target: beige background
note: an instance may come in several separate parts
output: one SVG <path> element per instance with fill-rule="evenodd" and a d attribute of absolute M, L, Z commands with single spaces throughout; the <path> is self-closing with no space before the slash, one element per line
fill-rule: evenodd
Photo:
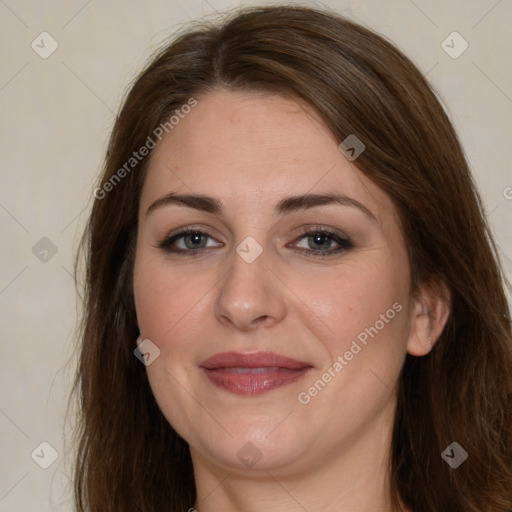
<path fill-rule="evenodd" d="M 72 275 L 73 257 L 92 197 L 93 184 L 101 165 L 107 139 L 124 91 L 149 54 L 184 22 L 247 2 L 220 0 L 85 1 L 41 2 L 22 0 L 0 0 L 0 30 L 2 37 L 0 80 L 2 185 L 0 191 L 0 222 L 3 244 L 0 271 L 0 294 L 2 337 L 2 357 L 0 361 L 0 512 L 71 510 L 69 489 L 71 472 L 65 456 L 70 423 L 64 424 L 66 399 L 73 370 L 72 342 L 76 316 L 75 290 Z M 512 3 L 506 0 L 431 0 L 331 0 L 324 4 L 384 34 L 404 50 L 430 79 L 441 96 L 460 135 L 483 196 L 490 219 L 503 253 L 508 274 L 512 273 L 512 237 L 510 227 L 512 200 L 511 144 L 512 140 L 512 75 L 510 63 Z M 440 43 L 455 30 L 470 44 L 467 50 L 455 60 L 444 51 Z M 39 34 L 45 30 L 59 43 L 56 51 L 45 60 L 30 47 L 33 40 L 41 46 Z M 31 457 L 42 464 L 51 462 L 51 448 L 38 446 L 45 440 L 60 454 L 48 469 L 41 468 Z M 53 256 L 43 240 L 33 253 L 33 246 L 46 236 L 58 250 Z M 46 38 L 45 51 L 51 48 Z"/>

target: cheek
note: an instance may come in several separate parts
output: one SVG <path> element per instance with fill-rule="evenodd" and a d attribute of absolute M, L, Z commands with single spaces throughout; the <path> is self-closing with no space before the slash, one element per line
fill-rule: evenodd
<path fill-rule="evenodd" d="M 302 398 L 314 400 L 316 410 L 329 411 L 337 424 L 349 410 L 355 423 L 364 423 L 385 406 L 388 402 L 404 361 L 409 330 L 409 293 L 407 265 L 400 266 L 396 260 L 384 258 L 338 274 L 329 282 L 325 281 L 322 294 L 318 294 L 318 287 L 309 288 L 307 302 L 314 314 L 309 313 L 310 329 L 315 329 L 326 353 L 322 361 L 322 366 L 316 377 L 305 383 Z M 319 378 L 328 385 L 318 382 Z"/>
<path fill-rule="evenodd" d="M 171 269 L 165 263 L 153 261 L 142 253 L 136 260 L 134 271 L 134 289 L 135 303 L 140 330 L 144 337 L 151 339 L 156 343 L 168 344 L 167 340 L 172 339 L 174 343 L 185 343 L 181 336 L 176 336 L 176 331 L 182 331 L 186 327 L 194 327 L 194 323 L 190 320 L 201 308 L 211 289 L 210 280 L 199 274 L 189 274 L 185 275 L 175 268 Z"/>
<path fill-rule="evenodd" d="M 385 259 L 380 261 L 370 261 L 368 265 L 360 265 L 356 268 L 346 268 L 343 272 L 335 273 L 328 279 L 322 279 L 322 285 L 302 281 L 303 299 L 304 303 L 315 315 L 307 315 L 320 326 L 324 326 L 329 334 L 324 338 L 330 355 L 333 358 L 349 349 L 352 341 L 358 340 L 362 342 L 374 339 L 386 339 L 386 345 L 393 344 L 405 345 L 407 325 L 405 307 L 408 302 L 408 281 L 406 271 L 402 272 L 397 263 Z"/>
<path fill-rule="evenodd" d="M 153 261 L 151 257 L 142 253 L 136 258 L 134 270 L 134 288 L 135 302 L 140 331 L 145 339 L 150 339 L 160 350 L 159 356 L 146 369 L 153 394 L 166 418 L 185 439 L 194 423 L 197 405 L 188 390 L 193 389 L 191 382 L 196 382 L 198 369 L 197 341 L 201 339 L 201 331 L 204 331 L 204 316 L 206 307 L 211 310 L 211 306 L 208 302 L 212 288 L 205 274 L 187 275 L 160 262 Z"/>

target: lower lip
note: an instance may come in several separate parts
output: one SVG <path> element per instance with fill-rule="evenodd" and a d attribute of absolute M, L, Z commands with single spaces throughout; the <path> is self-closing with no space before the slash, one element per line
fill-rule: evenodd
<path fill-rule="evenodd" d="M 306 367 L 299 369 L 276 368 L 254 369 L 249 370 L 247 369 L 240 370 L 233 368 L 222 368 L 210 369 L 202 368 L 203 371 L 216 386 L 236 394 L 249 395 L 258 395 L 292 383 L 304 376 L 312 367 Z"/>

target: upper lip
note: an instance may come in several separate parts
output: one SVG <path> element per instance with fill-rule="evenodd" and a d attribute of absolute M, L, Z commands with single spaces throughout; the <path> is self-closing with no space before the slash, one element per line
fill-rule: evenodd
<path fill-rule="evenodd" d="M 200 366 L 206 369 L 214 369 L 226 367 L 257 368 L 269 367 L 274 368 L 278 367 L 292 369 L 300 369 L 312 366 L 308 363 L 297 360 L 270 352 L 243 353 L 237 352 L 225 352 L 223 353 L 218 353 L 203 361 Z"/>

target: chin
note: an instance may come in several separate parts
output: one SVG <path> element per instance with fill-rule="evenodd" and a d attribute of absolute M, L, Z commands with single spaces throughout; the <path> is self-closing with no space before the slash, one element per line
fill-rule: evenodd
<path fill-rule="evenodd" d="M 260 472 L 267 476 L 267 472 L 279 471 L 285 468 L 291 469 L 304 463 L 303 456 L 305 447 L 313 442 L 300 436 L 298 431 L 305 429 L 292 429 L 288 427 L 277 434 L 277 428 L 273 433 L 266 422 L 264 425 L 245 424 L 238 421 L 238 428 L 232 427 L 228 430 L 234 433 L 233 438 L 226 434 L 219 438 L 203 438 L 200 433 L 196 434 L 194 439 L 190 439 L 191 452 L 197 451 L 211 463 L 230 471 L 246 471 L 256 474 Z M 276 426 L 282 418 L 273 422 Z"/>

